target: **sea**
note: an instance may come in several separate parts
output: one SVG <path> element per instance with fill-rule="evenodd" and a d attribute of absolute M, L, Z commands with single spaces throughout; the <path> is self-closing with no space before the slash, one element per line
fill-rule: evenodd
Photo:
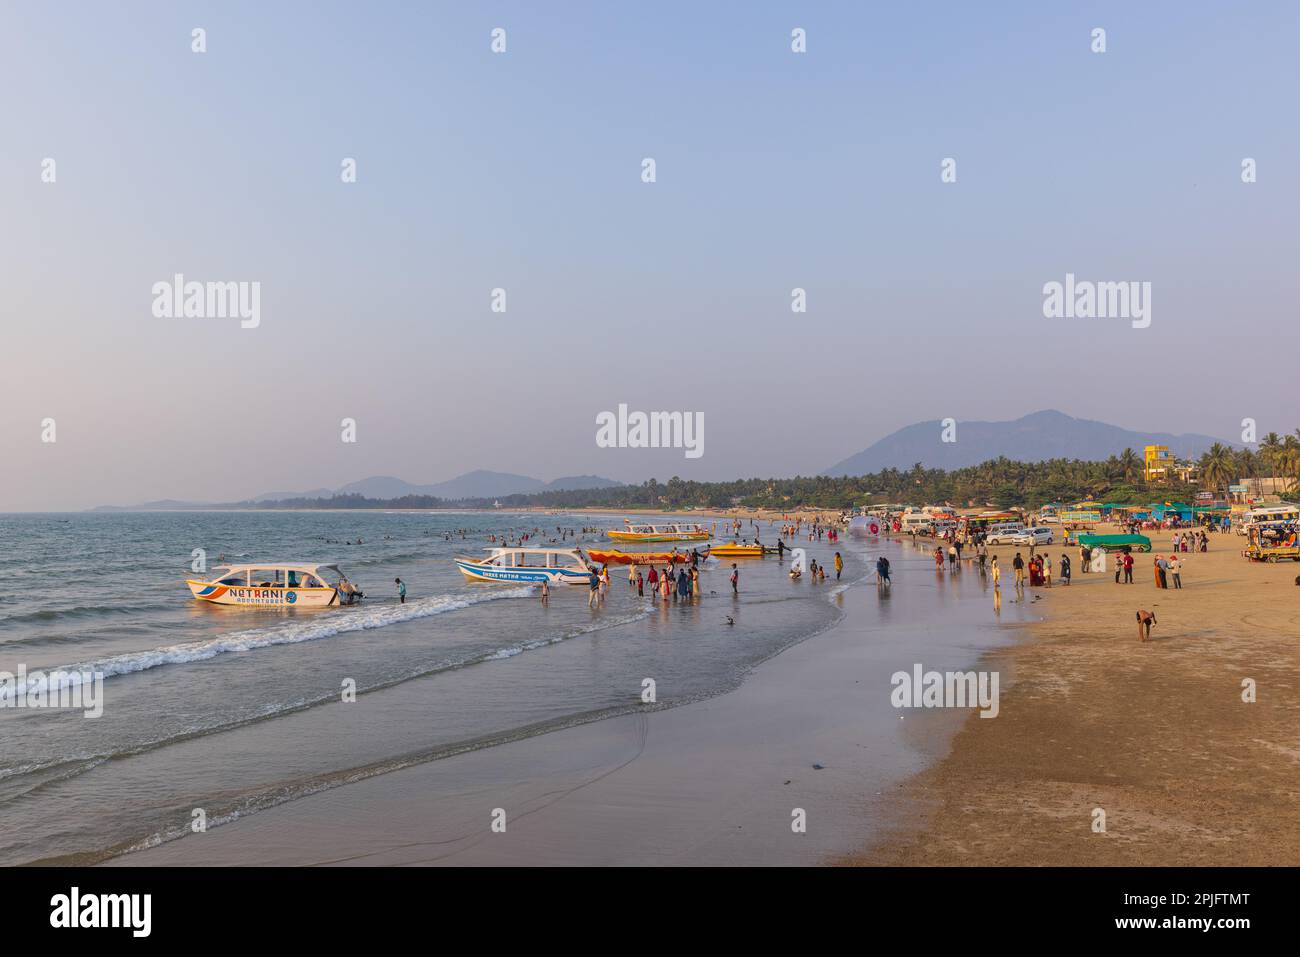
<path fill-rule="evenodd" d="M 0 672 L 72 671 L 102 673 L 102 711 L 0 706 L 0 864 L 92 864 L 180 838 L 200 819 L 207 829 L 322 791 L 421 763 L 650 707 L 669 708 L 732 690 L 759 664 L 841 621 L 846 588 L 875 588 L 874 558 L 889 555 L 896 584 L 871 626 L 882 641 L 932 618 L 939 629 L 960 621 L 959 643 L 973 662 L 981 651 L 1005 639 L 981 575 L 946 582 L 926 552 L 895 540 L 786 540 L 831 570 L 825 582 L 788 578 L 789 559 L 740 560 L 740 595 L 730 593 L 730 561 L 703 563 L 699 599 L 683 604 L 638 597 L 624 566 L 611 566 L 611 584 L 598 608 L 589 608 L 586 586 L 553 586 L 545 604 L 538 587 L 467 582 L 452 562 L 455 555 L 481 555 L 493 536 L 537 544 L 616 548 L 603 533 L 621 518 L 582 513 L 251 510 L 0 515 Z M 185 586 L 198 548 L 210 563 L 337 562 L 367 597 L 357 606 L 316 609 L 218 606 L 194 600 Z M 739 536 L 775 545 L 780 527 L 746 519 Z M 642 700 L 646 675 L 655 676 L 655 702 Z M 836 581 L 832 561 L 837 550 L 845 560 L 843 576 Z M 407 602 L 397 601 L 397 577 L 407 584 Z M 13 682 L 0 701 L 13 704 Z M 692 515 L 705 525 L 726 520 Z M 1001 613 L 1019 619 L 1018 605 Z"/>

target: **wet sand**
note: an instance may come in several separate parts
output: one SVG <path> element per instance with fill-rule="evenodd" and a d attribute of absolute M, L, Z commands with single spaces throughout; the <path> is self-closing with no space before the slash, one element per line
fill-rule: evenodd
<path fill-rule="evenodd" d="M 1152 569 L 1154 555 L 1137 555 L 1133 585 L 1114 585 L 1113 574 L 1078 574 L 1077 548 L 1071 552 L 1076 571 L 1071 587 L 1026 589 L 1047 620 L 1023 627 L 1022 642 L 986 655 L 983 666 L 1004 674 L 1001 713 L 996 720 L 966 720 L 947 758 L 906 784 L 898 806 L 907 815 L 898 831 L 843 862 L 870 865 L 1300 865 L 1300 589 L 1294 583 L 1300 563 L 1256 564 L 1239 557 L 1245 539 L 1235 535 L 1210 535 L 1210 552 L 1184 555 L 1183 590 L 1157 590 Z M 1148 643 L 1137 642 L 1136 609 L 1154 610 L 1159 620 Z M 1243 678 L 1256 682 L 1257 702 L 1243 703 Z M 1152 535 L 1155 554 L 1169 548 L 1170 532 Z M 1092 831 L 1096 808 L 1105 810 L 1105 833 Z M 993 549 L 1005 565 L 1015 549 Z"/>

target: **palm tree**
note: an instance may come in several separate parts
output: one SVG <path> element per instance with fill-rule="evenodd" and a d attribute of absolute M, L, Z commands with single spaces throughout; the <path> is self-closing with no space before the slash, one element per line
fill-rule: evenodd
<path fill-rule="evenodd" d="M 1211 446 L 1210 450 L 1203 455 L 1200 463 L 1201 473 L 1208 487 L 1215 488 L 1222 487 L 1227 497 L 1227 487 L 1233 481 L 1235 464 L 1233 451 L 1221 443 L 1216 442 Z"/>
<path fill-rule="evenodd" d="M 1121 476 L 1128 484 L 1136 484 L 1144 475 L 1144 462 L 1132 448 L 1125 448 L 1119 457 L 1118 462 Z"/>
<path fill-rule="evenodd" d="M 1269 432 L 1259 444 L 1259 456 L 1265 466 L 1269 471 L 1270 478 L 1274 475 L 1274 471 L 1277 467 L 1278 458 L 1283 448 L 1283 441 L 1276 432 Z"/>

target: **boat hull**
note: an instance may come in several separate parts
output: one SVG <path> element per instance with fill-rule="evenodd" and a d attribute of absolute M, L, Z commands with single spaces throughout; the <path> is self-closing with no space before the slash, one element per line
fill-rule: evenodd
<path fill-rule="evenodd" d="M 460 559 L 456 559 L 456 564 L 461 573 L 470 581 L 522 584 L 539 584 L 543 583 L 583 585 L 589 583 L 590 577 L 589 573 L 566 568 L 549 566 L 500 566 Z"/>
<path fill-rule="evenodd" d="M 682 533 L 640 533 L 617 530 L 610 530 L 605 533 L 611 539 L 617 541 L 649 543 L 679 542 L 708 540 L 711 536 L 709 532 Z"/>
<path fill-rule="evenodd" d="M 334 588 L 268 588 L 223 585 L 219 582 L 207 582 L 188 580 L 186 583 L 195 599 L 212 604 L 223 605 L 283 607 L 325 607 L 339 604 L 339 596 Z"/>
<path fill-rule="evenodd" d="M 761 558 L 765 553 L 764 546 L 730 545 L 720 545 L 710 548 L 711 556 L 717 558 Z"/>

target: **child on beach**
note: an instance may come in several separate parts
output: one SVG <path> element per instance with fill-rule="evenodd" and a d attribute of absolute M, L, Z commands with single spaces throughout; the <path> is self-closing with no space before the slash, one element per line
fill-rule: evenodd
<path fill-rule="evenodd" d="M 545 607 L 549 602 L 549 586 L 547 581 L 543 580 L 541 588 L 541 602 Z"/>
<path fill-rule="evenodd" d="M 636 575 L 636 584 L 638 597 L 644 597 L 644 577 L 641 572 L 638 571 Z"/>
<path fill-rule="evenodd" d="M 403 604 L 405 603 L 407 589 L 405 583 L 404 584 L 400 578 L 395 578 L 395 582 L 398 587 L 399 602 Z"/>
<path fill-rule="evenodd" d="M 837 580 L 840 578 L 843 566 L 843 561 L 840 553 L 836 551 L 834 558 L 834 564 Z"/>

